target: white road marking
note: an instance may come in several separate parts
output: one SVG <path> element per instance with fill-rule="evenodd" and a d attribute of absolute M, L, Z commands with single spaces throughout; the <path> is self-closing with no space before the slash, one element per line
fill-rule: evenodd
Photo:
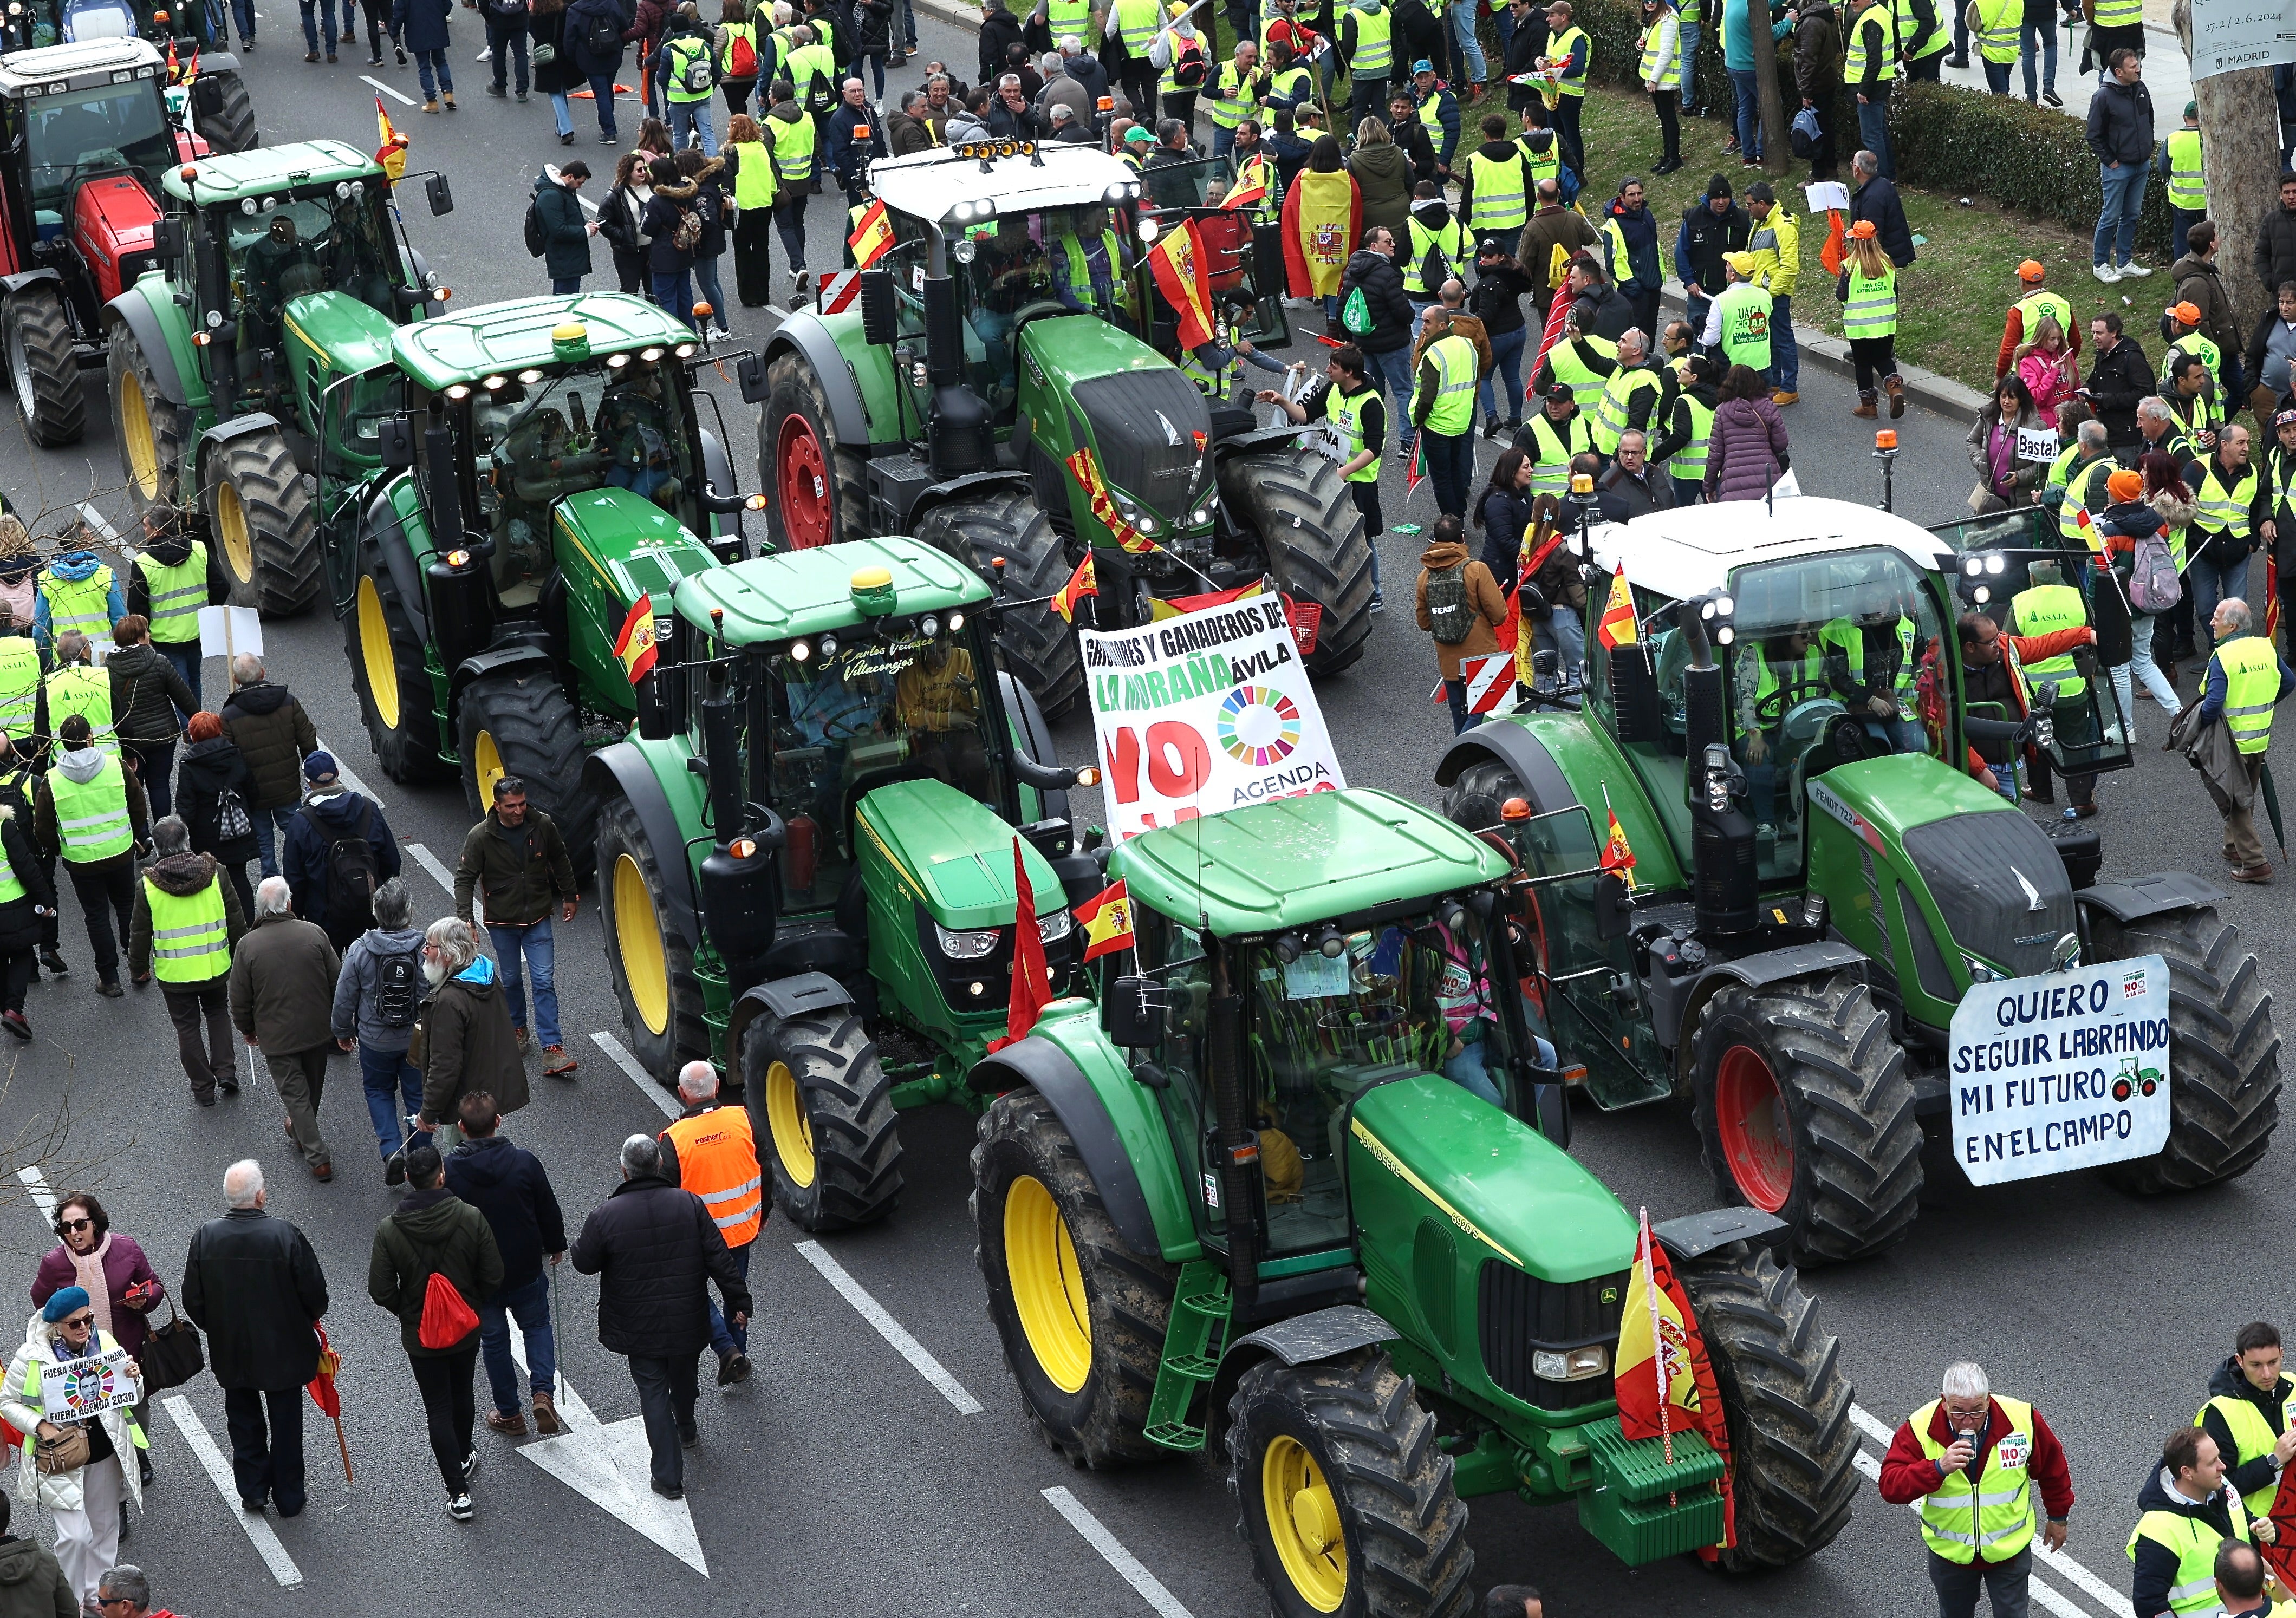
<path fill-rule="evenodd" d="M 361 76 L 361 82 L 366 83 L 379 92 L 390 96 L 406 105 L 412 106 L 416 104 L 413 98 L 370 76 Z"/>
<path fill-rule="evenodd" d="M 1193 1618 L 1193 1614 L 1146 1568 L 1064 1485 L 1041 1490 L 1042 1496 L 1082 1536 L 1161 1618 Z"/>
<path fill-rule="evenodd" d="M 440 887 L 451 895 L 455 890 L 455 877 L 424 845 L 418 843 L 408 843 L 405 849 Z"/>
<path fill-rule="evenodd" d="M 161 1401 L 188 1445 L 222 1495 L 280 1587 L 297 1588 L 303 1584 L 303 1575 L 264 1515 L 247 1511 L 238 1504 L 237 1488 L 230 1464 L 209 1434 L 187 1397 L 180 1394 L 167 1394 Z"/>
<path fill-rule="evenodd" d="M 55 1194 L 48 1184 L 41 1169 L 35 1165 L 18 1170 L 18 1176 L 46 1222 L 53 1224 L 57 1205 Z"/>
<path fill-rule="evenodd" d="M 943 1394 L 961 1416 L 980 1413 L 984 1407 L 816 1241 L 808 1240 L 796 1243 L 797 1250 L 920 1375 Z"/>
<path fill-rule="evenodd" d="M 674 1119 L 681 1115 L 683 1108 L 675 1092 L 661 1086 L 613 1034 L 602 1031 L 592 1034 L 591 1038 L 626 1074 L 646 1097 L 660 1108 L 666 1116 Z"/>

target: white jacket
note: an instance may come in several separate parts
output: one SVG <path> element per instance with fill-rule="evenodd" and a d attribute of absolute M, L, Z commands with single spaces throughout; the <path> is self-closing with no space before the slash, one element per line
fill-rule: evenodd
<path fill-rule="evenodd" d="M 45 1367 L 62 1362 L 55 1344 L 62 1328 L 47 1323 L 37 1311 L 30 1318 L 24 1342 L 10 1361 L 4 1382 L 0 1380 L 0 1417 L 23 1434 L 35 1434 L 39 1422 L 46 1418 L 40 1405 L 27 1400 L 25 1385 L 29 1365 L 37 1359 Z M 84 1502 L 83 1468 L 45 1476 L 38 1472 L 30 1444 L 20 1447 L 16 1495 L 29 1504 L 36 1500 L 52 1511 L 80 1510 Z M 131 1411 L 123 1408 L 104 1412 L 99 1417 L 113 1446 L 128 1497 L 141 1505 L 140 1467 L 127 1462 L 141 1439 L 130 1431 Z M 91 1352 L 99 1352 L 119 1344 L 98 1331 L 91 1333 Z"/>

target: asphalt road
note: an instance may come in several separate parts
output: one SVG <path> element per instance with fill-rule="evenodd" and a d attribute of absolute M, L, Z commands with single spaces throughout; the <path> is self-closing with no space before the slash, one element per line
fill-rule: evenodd
<path fill-rule="evenodd" d="M 628 1425 L 521 1448 L 481 1431 L 475 1524 L 447 1519 L 393 1321 L 365 1298 L 361 1275 L 375 1223 L 398 1200 L 382 1185 L 351 1058 L 338 1059 L 322 1112 L 338 1175 L 316 1185 L 280 1132 L 277 1098 L 260 1079 L 210 1113 L 191 1106 L 157 993 L 100 1001 L 74 911 L 64 933 L 74 976 L 33 993 L 34 1043 L 8 1050 L 0 1137 L 53 1187 L 93 1185 L 172 1283 L 196 1222 L 219 1210 L 222 1169 L 249 1153 L 267 1165 L 274 1212 L 309 1231 L 331 1278 L 353 1484 L 312 1415 L 310 1511 L 252 1536 L 169 1410 L 153 1415 L 158 1482 L 126 1554 L 152 1571 L 165 1606 L 255 1617 L 328 1607 L 447 1614 L 501 1603 L 578 1618 L 626 1612 L 634 1599 L 811 1615 L 1254 1614 L 1261 1610 L 1221 1476 L 1183 1462 L 1113 1475 L 1071 1472 L 1031 1436 L 984 1312 L 965 1206 L 970 1120 L 947 1107 L 903 1119 L 908 1191 L 895 1218 L 814 1247 L 776 1222 L 756 1247 L 755 1379 L 730 1393 L 705 1386 L 684 1524 L 653 1513 L 636 1460 L 635 1502 L 594 1472 L 641 1451 Z M 2043 1574 L 2036 1596 L 2059 1618 L 2120 1611 L 2134 1494 L 2165 1428 L 2194 1410 L 2239 1322 L 2286 1312 L 2275 1260 L 2284 1150 L 2237 1184 L 2200 1196 L 2136 1202 L 2084 1175 L 1939 1199 L 1906 1245 L 1877 1262 L 1808 1275 L 1866 1410 L 1888 1425 L 1931 1395 L 1947 1360 L 1979 1358 L 2002 1390 L 2037 1401 L 2069 1443 L 2079 1494 L 2070 1549 L 2084 1573 Z M 1623 1571 L 1562 1510 L 1481 1500 L 1472 1506 L 1478 1583 L 1534 1579 L 1560 1614 L 1626 1611 L 1790 1618 L 1922 1611 L 1930 1599 L 1912 1524 L 1870 1495 L 1837 1543 L 1801 1568 L 1740 1584 L 1680 1563 Z M 458 14 L 455 61 L 463 110 L 430 118 L 390 99 L 418 167 L 449 172 L 461 206 L 443 220 L 410 206 L 408 228 L 466 306 L 539 288 L 519 225 L 534 171 L 558 154 L 546 109 L 486 98 L 476 26 Z M 592 905 L 558 935 L 564 1030 L 582 1067 L 570 1082 L 543 1081 L 509 1132 L 544 1157 L 575 1222 L 611 1189 L 617 1141 L 662 1124 L 661 1092 L 627 1075 L 593 1035 L 619 1031 Z M 1429 800 L 1445 733 L 1426 641 L 1390 609 L 1363 662 L 1321 692 L 1349 779 Z M 447 908 L 431 862 L 450 866 L 470 817 L 459 789 L 392 788 L 366 750 L 335 625 L 323 614 L 266 625 L 271 673 L 293 686 L 348 768 L 379 784 L 424 914 Z M 2101 791 L 2108 872 L 2218 869 L 2215 819 L 2182 765 L 2147 748 Z M 1576 1152 L 1627 1201 L 1661 1219 L 1714 1203 L 1685 1116 L 1667 1107 L 1581 1120 Z M 374 100 L 358 63 L 308 68 L 274 11 L 249 73 L 266 141 L 332 135 L 367 143 Z M 124 529 L 132 519 L 94 372 L 88 440 L 68 451 L 32 452 L 19 432 L 0 433 L 0 478 L 15 503 L 55 511 L 84 501 Z M 1879 495 L 1867 424 L 1849 419 L 1847 383 L 1811 367 L 1789 421 L 1804 489 L 1866 502 Z M 1955 517 L 1969 478 L 1959 425 L 1915 411 L 1902 423 L 1898 509 L 1920 522 Z M 631 1423 L 637 1403 L 623 1367 L 595 1344 L 592 1282 L 562 1278 L 559 1350 L 563 1375 L 603 1424 Z M 2283 890 L 2240 889 L 2224 903 L 2259 950 L 2267 984 L 2286 987 Z M 0 1197 L 5 1274 L 24 1284 L 46 1239 L 31 1197 Z M 1390 533 L 1382 547 L 1390 599 L 1407 602 L 1417 543 Z M 226 1448 L 219 1393 L 202 1377 L 184 1401 L 209 1440 Z M 721 388 L 745 488 L 756 476 L 743 406 Z M 927 22 L 924 49 L 972 65 L 971 37 Z M 1089 728 L 1078 718 L 1056 727 L 1066 756 L 1086 756 Z M 1431 522 L 1429 495 L 1406 508 L 1391 476 L 1389 511 Z M 373 69 L 384 86 L 413 96 L 414 72 Z M 819 239 L 832 241 L 833 198 L 813 210 Z M 737 339 L 762 337 L 763 323 L 734 311 Z M 660 1531 L 650 1539 L 599 1500 Z"/>

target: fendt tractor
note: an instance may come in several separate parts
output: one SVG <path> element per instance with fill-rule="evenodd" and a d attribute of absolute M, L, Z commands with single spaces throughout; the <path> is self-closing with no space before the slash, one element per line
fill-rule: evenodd
<path fill-rule="evenodd" d="M 390 179 L 369 154 L 346 143 L 324 139 L 169 165 L 160 178 L 168 212 L 153 229 L 156 262 L 102 309 L 113 419 L 124 473 L 138 500 L 173 502 L 195 512 L 208 539 L 210 573 L 231 602 L 277 616 L 302 611 L 321 598 L 322 568 L 315 507 L 306 477 L 320 470 L 321 399 L 337 381 L 389 363 L 393 332 L 409 321 L 444 311 L 446 293 L 394 221 Z M 421 176 L 432 215 L 454 206 L 445 176 Z"/>
<path fill-rule="evenodd" d="M 1930 1176 L 1982 1183 L 2092 1164 L 2134 1194 L 2196 1188 L 2238 1176 L 2262 1157 L 2276 1122 L 2280 1076 L 2269 998 L 2216 888 L 2178 871 L 2101 879 L 2098 837 L 2078 824 L 2046 832 L 1969 769 L 1970 747 L 2038 748 L 2060 774 L 2126 767 L 2128 731 L 2101 653 L 2117 635 L 2126 662 L 2127 615 L 2109 581 L 2089 586 L 2101 645 L 2057 655 L 2017 675 L 2022 713 L 1968 700 L 1954 622 L 1972 608 L 2005 624 L 2019 593 L 2098 576 L 2028 515 L 1931 533 L 1865 506 L 1803 497 L 1759 507 L 1697 507 L 1579 531 L 1591 652 L 1583 712 L 1542 707 L 1465 732 L 1438 772 L 1448 812 L 1466 828 L 1513 827 L 1541 888 L 1550 1034 L 1603 1109 L 1686 1098 L 1720 1192 L 1784 1220 L 1803 1260 L 1847 1260 L 1886 1247 L 1906 1233 Z M 2150 972 L 2095 969 L 2157 957 L 2168 970 L 2161 1048 L 2085 1046 L 2086 1028 L 2058 1025 L 2113 977 L 2116 995 L 2142 993 Z M 1955 1011 L 1974 990 L 2042 992 L 2014 1059 L 1980 1045 L 1956 1074 Z M 1981 1116 L 2016 1093 L 2030 1106 L 2074 1101 L 2066 1124 L 1987 1132 Z M 1605 651 L 1595 630 L 1621 567 L 1637 631 Z M 1631 857 L 1632 888 L 1600 865 L 1612 812 Z M 2042 1077 L 1989 1096 L 1984 1081 L 2045 1052 Z"/>
<path fill-rule="evenodd" d="M 1287 341 L 1276 275 L 1264 274 L 1245 217 L 1209 205 L 1229 180 L 1228 159 L 1158 168 L 1152 199 L 1131 168 L 1095 147 L 1006 141 L 921 152 L 873 164 L 869 177 L 894 232 L 890 249 L 861 277 L 857 312 L 791 314 L 766 347 L 769 395 L 759 421 L 758 461 L 773 543 L 783 550 L 888 533 L 911 534 L 985 570 L 1002 560 L 1013 603 L 998 627 L 1006 663 L 1055 718 L 1083 693 L 1083 669 L 1070 626 L 1045 603 L 1090 548 L 1097 556 L 1101 628 L 1146 621 L 1141 592 L 1168 599 L 1273 577 L 1293 602 L 1320 609 L 1307 667 L 1322 675 L 1353 665 L 1371 628 L 1372 550 L 1335 462 L 1304 447 L 1309 429 L 1257 429 L 1250 410 L 1212 405 L 1167 355 L 1180 352 L 1168 305 L 1159 311 L 1147 245 L 1192 218 L 1203 236 L 1211 298 L 1242 334 L 1275 345 Z"/>
<path fill-rule="evenodd" d="M 680 579 L 739 554 L 739 527 L 721 535 L 717 519 L 742 509 L 721 434 L 704 429 L 697 411 L 716 402 L 691 384 L 698 347 L 687 328 L 653 305 L 619 293 L 517 299 L 384 331 L 313 379 L 322 547 L 363 716 L 377 758 L 392 780 L 413 782 L 461 776 L 473 812 L 485 813 L 496 778 L 513 773 L 559 824 L 578 870 L 594 855 L 598 797 L 585 772 L 586 752 L 621 740 L 637 711 L 631 684 L 613 650 L 626 617 L 643 596 L 664 614 Z M 298 323 L 321 316 L 331 292 L 296 305 Z"/>
<path fill-rule="evenodd" d="M 1045 1438 L 1074 1464 L 1103 1467 L 1185 1452 L 1220 1454 L 1257 1575 L 1281 1618 L 1459 1618 L 1477 1608 L 1462 1497 L 1509 1493 L 1538 1505 L 1573 1501 L 1585 1530 L 1630 1565 L 1713 1548 L 1724 1571 L 1773 1569 L 1817 1552 L 1847 1524 L 1857 1486 L 1851 1386 L 1813 1303 L 1767 1248 L 1784 1230 L 1774 1215 L 1733 1207 L 1657 1226 L 1710 1351 L 1729 1454 L 1693 1433 L 1626 1439 L 1613 1381 L 1637 1221 L 1567 1153 L 1561 1071 L 1542 1059 L 1536 1009 L 1552 986 L 1534 919 L 1548 879 L 1528 872 L 1513 829 L 1479 837 L 1390 794 L 1356 789 L 1242 807 L 1128 839 L 1107 861 L 1131 900 L 1136 951 L 1101 957 L 1101 996 L 1055 1001 L 1027 1036 L 973 1068 L 971 1085 L 994 1094 L 972 1155 L 977 1258 L 1008 1364 Z M 1734 1538 L 1725 1547 L 1725 1474 L 1734 1502 Z"/>
<path fill-rule="evenodd" d="M 134 37 L 147 40 L 171 64 L 166 76 L 171 107 L 181 118 L 188 109 L 195 111 L 199 133 L 214 151 L 236 151 L 254 146 L 258 138 L 252 105 L 236 56 L 229 53 L 229 26 L 223 0 L 192 0 L 188 5 L 152 5 L 149 0 L 9 0 L 0 11 L 0 49 L 12 51 Z"/>
<path fill-rule="evenodd" d="M 964 1080 L 1006 1027 L 1018 907 L 1015 843 L 1026 865 L 1053 986 L 1070 987 L 1080 952 L 1070 905 L 1099 889 L 1099 863 L 1075 846 L 1065 792 L 1096 773 L 1057 767 L 1041 712 L 1023 685 L 994 666 L 995 599 L 971 566 L 913 537 L 890 537 L 801 549 L 692 572 L 678 584 L 655 671 L 639 682 L 638 735 L 587 758 L 584 779 L 599 798 L 597 854 L 609 965 L 632 1051 L 666 1085 L 688 1059 L 717 1059 L 750 1108 L 776 1205 L 805 1230 L 836 1230 L 882 1217 L 903 1187 L 898 1110 L 947 1099 L 978 1109 L 988 1100 Z"/>

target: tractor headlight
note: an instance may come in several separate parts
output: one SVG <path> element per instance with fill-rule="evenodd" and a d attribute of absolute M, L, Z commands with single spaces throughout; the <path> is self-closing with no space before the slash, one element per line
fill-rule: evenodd
<path fill-rule="evenodd" d="M 1040 916 L 1036 920 L 1041 944 L 1050 945 L 1069 936 L 1073 927 L 1072 913 L 1066 907 Z"/>
<path fill-rule="evenodd" d="M 935 615 L 928 614 L 920 619 L 917 625 L 918 633 L 927 640 L 933 640 L 939 637 L 940 627 L 939 620 Z"/>
<path fill-rule="evenodd" d="M 1152 243 L 1157 240 L 1160 231 L 1160 221 L 1154 217 L 1144 216 L 1137 222 L 1136 229 L 1138 239 L 1144 244 Z"/>
<path fill-rule="evenodd" d="M 950 255 L 958 264 L 971 265 L 977 257 L 977 245 L 969 236 L 960 239 L 950 247 Z"/>
<path fill-rule="evenodd" d="M 1111 492 L 1119 512 L 1126 520 L 1144 535 L 1153 537 L 1159 531 L 1159 519 L 1154 512 L 1148 510 L 1119 489 Z"/>
<path fill-rule="evenodd" d="M 223 315 L 219 310 L 209 310 L 205 321 L 210 330 L 220 329 L 223 323 Z"/>
<path fill-rule="evenodd" d="M 821 657 L 825 660 L 834 657 L 840 643 L 833 634 L 824 633 L 819 637 L 818 645 Z"/>
<path fill-rule="evenodd" d="M 1981 984 L 1997 980 L 2004 976 L 1989 965 L 1978 958 L 1964 952 L 1962 956 L 1964 967 L 1973 984 Z"/>
<path fill-rule="evenodd" d="M 933 925 L 937 943 L 944 956 L 953 960 L 969 960 L 985 958 L 994 952 L 999 941 L 999 930 L 995 928 L 953 931 L 942 927 L 936 921 Z"/>
<path fill-rule="evenodd" d="M 1595 1344 L 1567 1350 L 1535 1350 L 1533 1357 L 1533 1375 L 1538 1379 L 1554 1382 L 1569 1382 L 1589 1379 L 1607 1374 L 1610 1367 L 1609 1352 L 1605 1345 Z"/>
<path fill-rule="evenodd" d="M 258 212 L 258 201 L 252 198 L 242 198 L 241 204 L 241 210 L 244 216 L 253 216 Z"/>
<path fill-rule="evenodd" d="M 445 396 L 451 401 L 459 403 L 469 398 L 472 391 L 468 384 L 457 383 L 449 386 L 445 391 Z"/>
<path fill-rule="evenodd" d="M 545 374 L 540 369 L 529 368 L 517 372 L 517 380 L 523 385 L 530 387 L 543 380 Z"/>
<path fill-rule="evenodd" d="M 951 612 L 947 625 L 948 631 L 953 636 L 963 629 L 965 620 L 964 615 L 961 612 Z"/>
<path fill-rule="evenodd" d="M 1191 511 L 1190 519 L 1192 526 L 1210 521 L 1218 504 L 1218 494 L 1216 489 L 1208 494 L 1201 503 Z"/>

